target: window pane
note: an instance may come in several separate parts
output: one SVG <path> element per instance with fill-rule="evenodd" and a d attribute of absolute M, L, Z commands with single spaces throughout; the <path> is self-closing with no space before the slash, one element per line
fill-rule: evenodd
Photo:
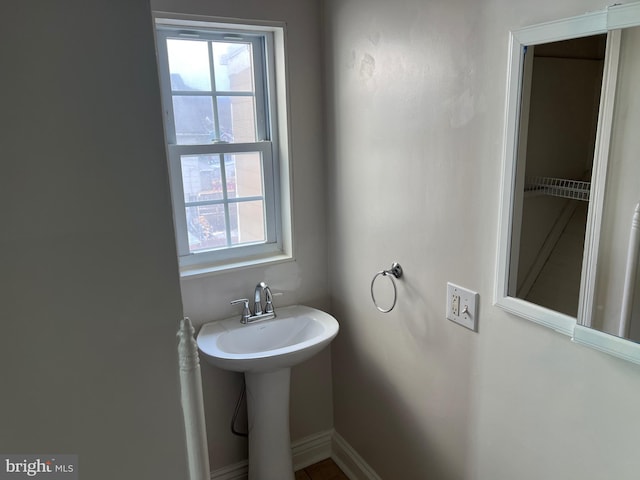
<path fill-rule="evenodd" d="M 215 138 L 215 129 L 213 111 L 213 102 L 211 97 L 191 96 L 174 96 L 173 101 L 176 137 L 177 144 L 210 144 Z"/>
<path fill-rule="evenodd" d="M 254 92 L 252 52 L 252 45 L 248 43 L 236 43 L 212 42 L 215 77 L 215 85 L 217 91 L 233 91 Z"/>
<path fill-rule="evenodd" d="M 231 243 L 236 244 L 264 242 L 266 240 L 265 236 L 264 213 L 264 201 L 251 201 L 231 204 L 230 205 Z"/>
<path fill-rule="evenodd" d="M 263 186 L 263 177 L 261 156 L 260 152 L 243 153 L 229 154 L 225 155 L 225 170 L 227 179 L 228 197 L 233 198 L 252 197 L 254 196 L 263 197 L 264 193 Z"/>
<path fill-rule="evenodd" d="M 227 245 L 226 234 L 226 225 L 223 205 L 206 205 L 208 206 L 190 207 L 186 208 L 189 250 L 191 253 L 209 249 L 224 247 Z"/>
<path fill-rule="evenodd" d="M 252 96 L 222 96 L 217 97 L 221 139 L 226 142 L 232 143 L 253 142 L 257 141 L 256 134 L 256 125 L 255 98 Z"/>
<path fill-rule="evenodd" d="M 219 155 L 189 155 L 187 156 L 181 156 L 181 167 L 185 202 L 192 202 L 212 200 L 219 200 L 223 198 L 223 190 L 220 160 Z"/>
<path fill-rule="evenodd" d="M 210 65 L 209 62 L 208 45 L 206 41 L 171 39 L 167 39 L 167 46 L 171 85 L 172 90 L 190 91 L 194 90 L 199 91 L 211 91 Z"/>
<path fill-rule="evenodd" d="M 164 111 L 171 118 L 165 128 L 169 156 L 173 206 L 177 230 L 176 235 L 181 267 L 210 264 L 215 265 L 264 254 L 269 255 L 281 246 L 276 198 L 279 193 L 277 170 L 278 160 L 271 148 L 270 138 L 278 135 L 270 121 L 278 118 L 274 105 L 269 104 L 269 87 L 276 79 L 269 78 L 269 65 L 274 57 L 268 38 L 260 28 L 240 31 L 230 24 L 229 29 L 216 25 L 209 28 L 203 23 L 178 22 L 174 24 L 165 18 L 158 26 L 160 82 Z M 192 34 L 178 34 L 188 29 Z"/>

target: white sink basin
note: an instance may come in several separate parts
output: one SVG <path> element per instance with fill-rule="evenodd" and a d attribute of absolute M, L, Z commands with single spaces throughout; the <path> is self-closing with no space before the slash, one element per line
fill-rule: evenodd
<path fill-rule="evenodd" d="M 298 305 L 276 309 L 277 318 L 241 325 L 239 315 L 232 318 L 203 325 L 197 337 L 197 344 L 209 363 L 222 369 L 241 372 L 265 372 L 293 366 L 308 359 L 323 349 L 338 334 L 339 326 L 335 318 L 324 312 L 310 307 Z"/>

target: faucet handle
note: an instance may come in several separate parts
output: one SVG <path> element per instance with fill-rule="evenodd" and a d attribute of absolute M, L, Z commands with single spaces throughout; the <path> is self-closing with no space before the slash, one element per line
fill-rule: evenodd
<path fill-rule="evenodd" d="M 265 307 L 264 312 L 268 314 L 270 313 L 274 313 L 273 298 L 272 292 L 268 286 L 265 286 Z"/>
<path fill-rule="evenodd" d="M 265 313 L 274 313 L 275 315 L 275 311 L 273 303 L 273 297 L 278 297 L 283 295 L 283 292 L 272 292 L 270 288 L 268 286 L 265 293 L 266 304 L 265 307 Z"/>
<path fill-rule="evenodd" d="M 243 299 L 237 299 L 230 302 L 231 306 L 232 305 L 243 303 L 244 304 L 241 316 L 241 323 L 246 324 L 251 316 L 251 313 L 249 307 L 249 299 L 245 298 L 241 298 Z"/>

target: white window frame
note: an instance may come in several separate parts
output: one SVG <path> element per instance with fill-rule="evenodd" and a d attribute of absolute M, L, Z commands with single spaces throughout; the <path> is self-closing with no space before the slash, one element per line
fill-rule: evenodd
<path fill-rule="evenodd" d="M 238 23 L 231 20 L 168 14 L 161 12 L 154 12 L 158 61 L 169 172 L 178 258 L 182 276 L 199 275 L 253 264 L 292 259 L 291 243 L 290 193 L 284 57 L 284 25 L 261 25 Z M 250 42 L 253 46 L 257 132 L 256 142 L 246 143 L 218 143 L 191 145 L 178 145 L 176 138 L 171 87 L 166 42 L 166 38 L 200 38 L 204 40 L 216 40 Z M 189 251 L 186 214 L 184 197 L 181 167 L 181 157 L 187 155 L 220 155 L 245 152 L 259 152 L 262 159 L 266 242 L 235 245 L 194 253 Z M 189 95 L 207 95 L 214 97 L 214 113 L 216 94 L 226 96 L 232 92 L 214 92 L 183 92 Z M 230 204 L 239 200 L 225 198 L 211 203 Z M 227 218 L 227 239 L 229 234 L 229 223 Z M 242 201 L 252 200 L 243 197 Z"/>

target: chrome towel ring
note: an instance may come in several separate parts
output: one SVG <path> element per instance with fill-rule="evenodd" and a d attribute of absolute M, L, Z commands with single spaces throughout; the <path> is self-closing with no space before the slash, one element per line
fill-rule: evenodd
<path fill-rule="evenodd" d="M 403 272 L 402 268 L 398 262 L 394 262 L 390 270 L 383 270 L 376 273 L 373 278 L 371 284 L 370 288 L 371 292 L 371 296 L 374 304 L 379 311 L 383 313 L 388 313 L 393 310 L 396 304 L 397 298 L 397 289 L 394 278 L 399 279 L 403 276 Z M 378 304 L 375 297 L 374 292 L 374 283 L 378 277 L 388 277 L 391 281 L 393 289 L 393 301 L 391 306 L 387 309 L 381 308 Z"/>

